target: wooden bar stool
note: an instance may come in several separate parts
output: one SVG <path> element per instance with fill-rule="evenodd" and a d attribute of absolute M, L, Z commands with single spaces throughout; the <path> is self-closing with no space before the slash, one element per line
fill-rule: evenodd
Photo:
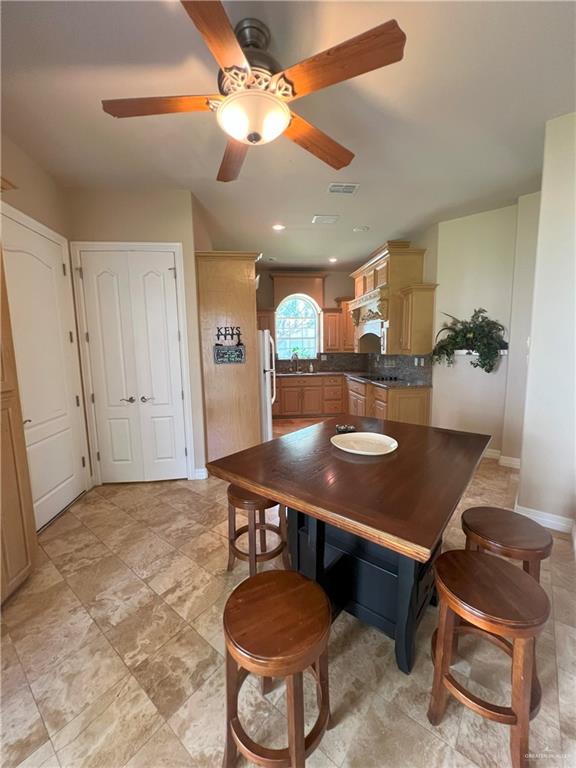
<path fill-rule="evenodd" d="M 524 570 L 539 581 L 541 561 L 550 555 L 553 543 L 552 535 L 547 529 L 525 516 L 508 509 L 489 507 L 474 507 L 466 510 L 462 517 L 462 527 L 466 537 L 466 549 L 486 550 L 504 557 L 522 561 Z"/>
<path fill-rule="evenodd" d="M 306 759 L 319 744 L 330 720 L 327 647 L 331 622 L 331 605 L 326 595 L 318 584 L 293 571 L 268 571 L 243 581 L 231 594 L 224 609 L 223 623 L 226 646 L 226 743 L 223 766 L 229 768 L 235 766 L 238 750 L 251 761 L 269 768 L 303 768 Z M 273 749 L 257 744 L 246 734 L 238 717 L 238 693 L 249 673 L 265 678 L 286 678 L 288 734 L 288 748 Z M 309 734 L 305 737 L 304 724 L 303 673 L 308 667 L 316 679 L 319 715 Z"/>
<path fill-rule="evenodd" d="M 436 560 L 434 567 L 436 584 L 440 601 L 439 625 L 432 639 L 432 653 L 434 660 L 434 676 L 428 718 L 433 725 L 439 725 L 445 712 L 449 693 L 478 714 L 491 720 L 511 726 L 510 747 L 513 768 L 528 768 L 528 756 L 529 720 L 537 714 L 540 705 L 541 691 L 535 664 L 535 640 L 549 616 L 550 606 L 546 593 L 532 577 L 505 560 L 480 552 L 452 550 L 444 553 Z M 469 692 L 450 673 L 454 634 L 478 634 L 512 656 L 512 699 L 510 707 L 494 705 Z"/>
<path fill-rule="evenodd" d="M 290 560 L 287 548 L 287 533 L 286 510 L 285 505 L 279 505 L 279 526 L 266 522 L 266 509 L 277 505 L 277 502 L 250 492 L 238 486 L 230 485 L 227 492 L 229 508 L 228 526 L 229 556 L 227 569 L 232 570 L 236 558 L 245 561 L 249 561 L 250 576 L 255 576 L 257 572 L 257 563 L 270 560 L 281 554 L 284 567 L 290 569 Z M 266 531 L 271 531 L 279 537 L 280 543 L 271 550 L 267 550 Z M 244 510 L 248 517 L 248 524 L 236 529 L 236 509 Z M 248 532 L 248 552 L 241 550 L 236 544 L 237 538 Z M 260 553 L 256 548 L 256 534 L 258 530 L 260 535 Z"/>

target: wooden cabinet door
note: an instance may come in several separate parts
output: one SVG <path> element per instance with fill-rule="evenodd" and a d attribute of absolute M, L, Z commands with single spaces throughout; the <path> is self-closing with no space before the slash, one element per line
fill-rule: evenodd
<path fill-rule="evenodd" d="M 430 414 L 430 390 L 423 388 L 414 389 L 396 390 L 390 390 L 388 408 L 389 418 L 392 420 L 415 424 L 428 425 Z"/>
<path fill-rule="evenodd" d="M 302 411 L 302 402 L 301 397 L 302 389 L 299 387 L 283 387 L 280 391 L 280 409 L 282 417 L 292 415 L 294 416 L 301 415 Z"/>
<path fill-rule="evenodd" d="M 340 310 L 325 310 L 323 313 L 323 346 L 324 352 L 338 352 L 341 348 L 341 340 L 340 336 L 341 326 L 341 314 Z"/>
<path fill-rule="evenodd" d="M 1 561 L 1 601 L 5 600 L 29 575 L 33 569 L 36 547 L 35 525 L 20 402 L 3 264 L 0 269 L 1 313 L 0 386 L 1 466 Z"/>
<path fill-rule="evenodd" d="M 379 400 L 374 400 L 373 408 L 374 414 L 373 412 L 374 417 L 380 419 L 385 420 L 387 417 L 387 403 L 383 402 Z"/>
<path fill-rule="evenodd" d="M 366 397 L 359 395 L 357 395 L 356 415 L 361 416 L 366 416 Z"/>
<path fill-rule="evenodd" d="M 355 352 L 355 328 L 349 308 L 349 302 L 342 302 L 341 323 L 341 350 L 344 352 Z"/>
<path fill-rule="evenodd" d="M 258 330 L 269 330 L 272 337 L 275 337 L 275 314 L 274 310 L 257 310 L 257 326 Z"/>
<path fill-rule="evenodd" d="M 314 415 L 321 414 L 323 409 L 323 391 L 321 387 L 314 386 L 314 387 L 302 387 L 301 409 L 302 415 Z"/>
<path fill-rule="evenodd" d="M 351 415 L 357 415 L 357 395 L 353 392 L 348 391 L 348 406 L 347 413 Z"/>
<path fill-rule="evenodd" d="M 401 325 L 400 348 L 403 353 L 407 354 L 411 354 L 412 327 L 413 317 L 413 293 L 408 291 L 402 295 Z"/>

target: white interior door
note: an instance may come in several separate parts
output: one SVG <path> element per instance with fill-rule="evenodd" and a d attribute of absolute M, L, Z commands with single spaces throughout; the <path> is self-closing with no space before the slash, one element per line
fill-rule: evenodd
<path fill-rule="evenodd" d="M 130 274 L 126 253 L 105 251 L 99 252 L 91 251 L 86 258 L 83 253 L 82 262 L 83 282 L 90 355 L 102 482 L 127 482 L 144 480 L 144 474 L 139 413 L 139 399 L 135 359 L 130 287 Z"/>
<path fill-rule="evenodd" d="M 165 252 L 143 252 L 129 254 L 130 280 L 138 387 L 140 420 L 145 479 L 158 480 L 186 476 L 186 463 L 182 381 L 181 372 L 174 254 Z"/>
<path fill-rule="evenodd" d="M 87 249 L 80 252 L 92 374 L 102 482 L 150 481 L 186 477 L 186 464 L 184 418 L 174 254 L 166 251 L 102 250 Z"/>
<path fill-rule="evenodd" d="M 2 222 L 2 237 L 11 317 L 35 515 L 37 528 L 42 527 L 86 489 L 88 480 L 87 451 L 72 288 L 68 265 L 68 250 L 66 241 L 26 217 L 16 214 L 15 218 L 3 209 Z"/>

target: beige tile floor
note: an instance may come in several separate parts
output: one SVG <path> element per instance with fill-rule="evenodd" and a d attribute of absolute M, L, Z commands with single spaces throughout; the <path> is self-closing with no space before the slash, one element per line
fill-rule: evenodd
<path fill-rule="evenodd" d="M 220 766 L 222 753 L 224 717 L 223 645 L 220 626 L 222 607 L 232 588 L 246 575 L 246 565 L 238 562 L 233 573 L 227 573 L 225 484 L 212 480 L 96 487 L 42 533 L 40 566 L 29 580 L 5 605 L 2 612 L 2 766 L 81 768 L 176 768 Z M 343 613 L 334 624 L 330 646 L 330 684 L 335 724 L 307 764 L 313 768 L 419 768 L 506 768 L 509 764 L 507 727 L 484 721 L 452 701 L 442 725 L 434 729 L 425 718 L 432 673 L 429 645 L 438 612 L 430 607 L 419 632 L 417 661 L 410 677 L 395 668 L 392 640 Z M 553 603 L 553 615 L 538 645 L 540 675 L 544 692 L 543 708 L 531 727 L 531 750 L 542 755 L 532 764 L 551 768 L 576 765 L 576 571 L 569 540 L 557 536 L 552 557 L 544 566 L 542 581 Z M 455 671 L 478 694 L 503 702 L 510 693 L 508 661 L 494 649 L 463 638 Z M 458 518 L 462 509 L 473 504 L 512 505 L 518 474 L 487 460 L 482 463 L 445 535 L 447 548 L 464 545 Z M 265 699 L 251 678 L 243 689 L 241 711 L 247 731 L 272 746 L 282 746 L 285 732 L 283 691 L 280 685 Z M 307 688 L 308 721 L 314 719 L 314 695 L 310 684 Z"/>

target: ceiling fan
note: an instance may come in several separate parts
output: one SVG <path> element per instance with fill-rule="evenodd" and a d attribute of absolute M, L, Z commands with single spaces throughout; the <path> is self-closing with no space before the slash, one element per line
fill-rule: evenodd
<path fill-rule="evenodd" d="M 249 147 L 268 143 L 282 134 L 335 169 L 343 168 L 352 161 L 354 154 L 291 110 L 288 103 L 313 92 L 402 60 L 406 36 L 395 20 L 391 20 L 283 70 L 267 50 L 270 39 L 268 28 L 256 19 L 243 19 L 233 30 L 222 4 L 217 0 L 180 0 L 183 6 L 200 33 L 220 68 L 218 76 L 218 94 L 192 95 L 104 100 L 102 105 L 105 112 L 119 118 L 173 113 L 214 111 L 219 124 L 229 138 L 217 177 L 218 181 L 231 181 L 237 179 Z"/>

